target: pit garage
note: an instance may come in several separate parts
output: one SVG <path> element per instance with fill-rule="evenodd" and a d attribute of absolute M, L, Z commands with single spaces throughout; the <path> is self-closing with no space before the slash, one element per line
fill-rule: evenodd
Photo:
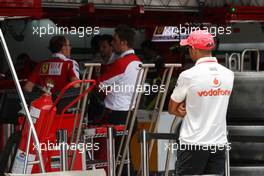
<path fill-rule="evenodd" d="M 0 175 L 42 175 L 135 176 L 214 175 L 237 176 L 264 176 L 264 170 L 264 16 L 264 0 L 22 0 L 0 0 L 0 159 Z M 223 170 L 222 174 L 208 173 L 199 173 L 181 174 L 176 163 L 180 162 L 179 155 L 179 143 L 182 139 L 183 131 L 190 118 L 193 105 L 202 99 L 215 99 L 228 96 L 226 108 L 213 115 L 208 114 L 218 105 L 208 103 L 196 113 L 204 113 L 201 123 L 205 127 L 199 130 L 213 129 L 209 126 L 212 116 L 223 118 L 225 146 Z M 170 107 L 173 95 L 182 93 L 176 88 L 182 85 L 181 78 L 187 71 L 197 67 L 199 57 L 195 59 L 191 54 L 199 42 L 200 34 L 191 44 L 191 32 L 200 30 L 207 31 L 213 38 L 213 47 L 210 51 L 217 61 L 219 67 L 231 70 L 233 74 L 232 93 L 223 91 L 226 77 L 214 77 L 212 90 L 198 92 L 200 99 L 193 102 L 188 93 L 183 102 L 185 115 L 178 117 Z M 198 140 L 200 132 L 193 130 L 199 127 L 199 123 L 195 123 L 189 130 L 191 136 L 198 133 L 194 140 Z M 181 40 L 189 42 L 188 47 L 181 46 Z M 218 133 L 212 132 L 212 139 L 217 139 Z M 189 170 L 195 169 L 197 164 L 189 165 Z M 205 38 L 200 45 L 207 43 Z M 193 75 L 189 80 L 195 80 Z"/>

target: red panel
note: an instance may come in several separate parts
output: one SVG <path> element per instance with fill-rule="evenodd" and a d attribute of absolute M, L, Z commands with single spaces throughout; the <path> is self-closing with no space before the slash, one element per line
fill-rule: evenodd
<path fill-rule="evenodd" d="M 263 14 L 264 10 L 264 7 L 250 6 L 240 6 L 236 7 L 233 7 L 236 9 L 235 13 L 243 13 L 258 14 Z"/>
<path fill-rule="evenodd" d="M 16 8 L 26 7 L 30 7 L 30 8 L 34 6 L 34 0 L 22 0 L 24 1 L 18 0 L 1 0 L 0 3 L 0 7 L 4 7 L 13 8 L 18 7 Z"/>
<path fill-rule="evenodd" d="M 264 7 L 246 6 L 241 6 L 235 7 L 234 5 L 235 10 L 232 14 L 231 9 L 231 7 L 213 8 L 207 8 L 204 12 L 204 21 L 206 21 L 214 23 L 227 23 L 231 21 L 243 21 L 247 20 L 254 21 L 264 21 Z"/>
<path fill-rule="evenodd" d="M 1 0 L 0 3 L 0 16 L 10 16 L 8 17 L 17 16 L 27 16 L 32 17 L 39 18 L 42 16 L 41 1 L 42 0 Z"/>

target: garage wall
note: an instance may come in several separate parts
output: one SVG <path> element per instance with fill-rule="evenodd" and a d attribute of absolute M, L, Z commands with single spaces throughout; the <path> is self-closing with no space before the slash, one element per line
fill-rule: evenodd
<path fill-rule="evenodd" d="M 57 27 L 51 20 L 47 19 L 43 19 L 41 20 L 36 20 L 28 21 L 26 24 L 24 20 L 11 20 L 1 23 L 1 28 L 4 32 L 5 39 L 9 48 L 12 59 L 15 61 L 15 58 L 20 54 L 24 52 L 28 53 L 34 61 L 38 62 L 50 56 L 50 51 L 48 50 L 49 40 L 53 35 L 46 34 L 38 35 L 34 33 L 34 29 L 41 27 Z M 73 48 L 86 49 L 90 48 L 90 42 L 93 36 L 96 35 L 94 31 L 92 34 L 83 36 L 78 34 L 72 34 L 66 35 L 70 40 Z M 145 39 L 145 35 L 144 31 L 136 31 L 136 39 L 135 48 L 139 48 L 141 43 Z M 99 28 L 99 34 L 114 34 L 114 28 Z M 92 55 L 85 53 L 83 54 L 73 55 L 72 58 L 85 59 L 92 59 Z M 8 69 L 6 64 L 4 64 L 3 69 L 5 71 Z"/>
<path fill-rule="evenodd" d="M 220 44 L 219 46 L 219 50 L 229 50 L 240 51 L 246 48 L 257 48 L 261 50 L 264 50 L 264 26 L 260 23 L 236 23 L 231 25 L 233 30 L 232 34 L 228 35 L 222 35 L 218 37 L 219 39 Z M 234 32 L 235 29 L 240 31 Z"/>

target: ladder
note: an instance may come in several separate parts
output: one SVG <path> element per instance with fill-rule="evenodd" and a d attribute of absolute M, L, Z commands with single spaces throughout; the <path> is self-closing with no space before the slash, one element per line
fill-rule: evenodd
<path fill-rule="evenodd" d="M 154 110 L 152 114 L 151 121 L 150 125 L 148 129 L 148 132 L 156 133 L 160 119 L 160 115 L 163 109 L 169 86 L 170 82 L 174 69 L 180 68 L 183 66 L 180 64 L 166 64 L 164 65 L 165 69 L 162 76 L 161 85 L 165 85 L 165 92 L 159 91 L 158 96 L 156 101 Z M 151 140 L 148 151 L 149 151 L 149 155 L 148 155 L 150 158 L 154 144 L 154 140 Z M 138 176 L 141 174 L 142 169 L 141 166 L 138 172 Z"/>
<path fill-rule="evenodd" d="M 79 113 L 76 113 L 75 117 L 73 130 L 71 138 L 70 143 L 73 143 L 78 144 L 81 136 L 81 132 L 83 131 L 83 122 L 86 108 L 88 96 L 88 94 L 86 94 L 83 99 L 80 100 L 77 105 L 77 111 L 80 112 L 80 118 L 78 120 L 78 115 Z M 92 75 L 94 68 L 99 67 L 102 65 L 99 63 L 85 63 L 84 65 L 86 68 L 83 75 L 82 80 L 86 80 L 84 79 L 90 80 L 92 77 Z M 72 170 L 76 156 L 76 154 L 77 150 L 74 150 L 71 159 L 70 166 L 70 170 Z M 85 89 L 86 90 L 89 86 L 89 84 L 81 84 L 80 93 L 81 95 Z"/>

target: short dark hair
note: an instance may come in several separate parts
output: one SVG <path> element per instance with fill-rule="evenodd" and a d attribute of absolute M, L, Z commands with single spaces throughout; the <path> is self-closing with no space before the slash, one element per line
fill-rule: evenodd
<path fill-rule="evenodd" d="M 134 42 L 134 38 L 135 34 L 134 30 L 130 27 L 126 25 L 119 25 L 115 30 L 116 34 L 117 34 L 121 41 L 127 41 L 128 48 L 129 47 L 133 47 Z"/>
<path fill-rule="evenodd" d="M 61 51 L 62 47 L 66 44 L 67 38 L 64 36 L 54 36 L 50 39 L 49 44 L 49 49 L 52 53 L 56 53 L 60 51 Z"/>
<path fill-rule="evenodd" d="M 91 40 L 90 44 L 91 46 L 91 50 L 93 54 L 94 54 L 98 52 L 100 47 L 99 48 L 99 44 L 101 36 L 102 35 L 94 35 Z"/>
<path fill-rule="evenodd" d="M 108 34 L 103 34 L 102 36 L 101 34 L 100 41 L 101 42 L 102 42 L 106 41 L 109 45 L 111 45 L 113 38 L 113 36 Z"/>
<path fill-rule="evenodd" d="M 20 60 L 26 60 L 26 59 L 30 60 L 30 56 L 26 53 L 22 53 L 18 55 L 16 59 L 17 61 Z"/>
<path fill-rule="evenodd" d="M 155 48 L 154 43 L 150 40 L 146 40 L 141 43 L 141 47 L 142 49 L 147 48 L 148 49 L 155 50 Z"/>

